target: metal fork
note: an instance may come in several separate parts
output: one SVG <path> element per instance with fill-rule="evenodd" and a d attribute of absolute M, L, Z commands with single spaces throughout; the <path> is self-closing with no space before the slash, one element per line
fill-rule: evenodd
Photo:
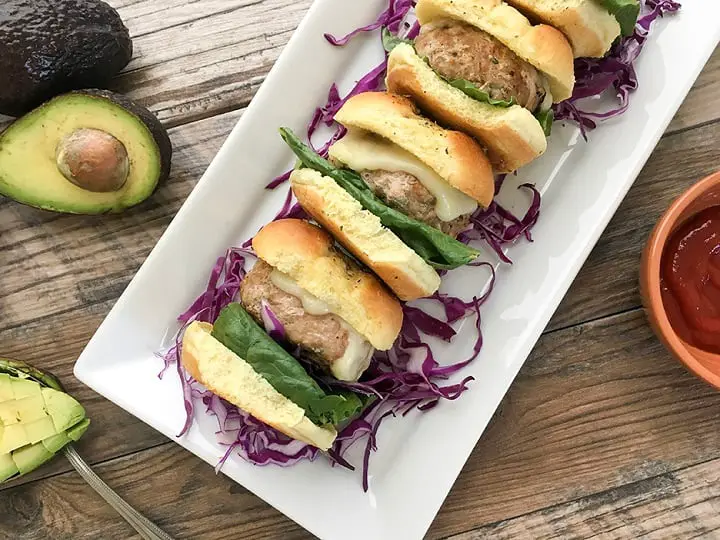
<path fill-rule="evenodd" d="M 112 507 L 146 540 L 173 540 L 173 538 L 137 511 L 112 490 L 108 485 L 104 483 L 79 455 L 72 445 L 67 445 L 63 450 L 65 456 L 77 471 L 90 486 Z"/>

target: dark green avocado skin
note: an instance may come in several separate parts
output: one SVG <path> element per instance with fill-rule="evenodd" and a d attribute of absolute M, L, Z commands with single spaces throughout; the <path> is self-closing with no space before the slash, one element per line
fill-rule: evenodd
<path fill-rule="evenodd" d="M 126 66 L 132 57 L 132 43 L 129 34 L 116 10 L 101 0 L 0 0 L 0 72 L 2 79 L 0 86 L 0 115 L 21 116 L 56 95 L 72 90 L 91 87 L 105 87 L 110 79 Z"/>

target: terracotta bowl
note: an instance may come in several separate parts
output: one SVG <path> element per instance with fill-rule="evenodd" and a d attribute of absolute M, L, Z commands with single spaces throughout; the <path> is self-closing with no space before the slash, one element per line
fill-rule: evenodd
<path fill-rule="evenodd" d="M 676 229 L 694 215 L 710 207 L 720 205 L 720 171 L 695 184 L 675 201 L 656 225 L 648 241 L 643 253 L 641 265 L 640 282 L 641 293 L 646 313 L 654 332 L 670 352 L 694 374 L 720 390 L 720 355 L 704 351 L 691 346 L 680 338 L 671 325 L 666 312 L 661 295 L 660 280 L 660 270 L 662 255 L 669 238 Z"/>

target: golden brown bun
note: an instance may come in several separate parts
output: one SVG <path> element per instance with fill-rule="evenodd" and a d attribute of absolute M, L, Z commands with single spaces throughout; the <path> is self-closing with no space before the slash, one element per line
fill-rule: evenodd
<path fill-rule="evenodd" d="M 574 56 L 570 44 L 560 31 L 550 26 L 542 24 L 533 26 L 521 13 L 501 0 L 419 0 L 416 7 L 417 17 L 421 24 L 426 24 L 435 20 L 448 18 L 463 21 L 493 36 L 523 59 L 530 63 L 546 75 L 555 104 L 569 98 L 572 94 L 575 80 L 574 75 Z"/>
<path fill-rule="evenodd" d="M 310 169 L 301 169 L 292 172 L 291 181 L 293 190 L 302 207 L 319 223 L 334 235 L 342 245 L 374 271 L 395 293 L 400 299 L 408 301 L 432 295 L 439 288 L 440 278 L 436 271 L 391 231 L 382 225 L 379 218 L 365 209 L 346 191 L 332 179 Z"/>
<path fill-rule="evenodd" d="M 621 32 L 617 19 L 595 0 L 505 0 L 519 10 L 528 13 L 535 19 L 560 29 L 571 43 L 575 57 L 602 57 L 606 55 L 612 44 Z"/>
<path fill-rule="evenodd" d="M 267 224 L 253 239 L 253 247 L 261 259 L 296 281 L 298 285 L 330 306 L 332 312 L 344 320 L 377 349 L 386 350 L 392 347 L 401 329 L 403 316 L 402 307 L 395 297 L 384 287 L 376 277 L 353 264 L 333 247 L 334 243 L 331 236 L 320 228 L 305 221 L 294 219 L 284 219 Z"/>
<path fill-rule="evenodd" d="M 441 123 L 469 134 L 476 138 L 487 150 L 487 154 L 496 172 L 511 172 L 525 165 L 544 153 L 547 147 L 547 140 L 539 123 L 527 109 L 516 105 L 506 108 L 494 106 L 474 99 L 443 81 L 416 53 L 411 45 L 401 44 L 394 48 L 389 57 L 388 64 L 387 87 L 392 93 L 410 96 L 421 109 Z"/>
<path fill-rule="evenodd" d="M 404 97 L 383 92 L 366 92 L 354 96 L 347 101 L 335 116 L 335 120 L 347 127 L 365 130 L 381 136 L 409 152 L 432 169 L 452 186 L 474 199 L 484 207 L 488 207 L 494 197 L 494 178 L 491 165 L 481 147 L 469 136 L 461 132 L 447 130 L 421 116 L 411 101 Z"/>
<path fill-rule="evenodd" d="M 229 349 L 211 335 L 213 325 L 201 322 L 193 322 L 185 331 L 182 342 L 181 355 L 181 362 L 186 371 L 197 381 L 215 394 L 233 404 L 258 419 L 290 437 L 325 450 L 331 447 L 337 435 L 335 428 L 318 426 L 307 418 L 303 409 L 273 388 L 267 380 L 254 370 L 252 366 Z"/>

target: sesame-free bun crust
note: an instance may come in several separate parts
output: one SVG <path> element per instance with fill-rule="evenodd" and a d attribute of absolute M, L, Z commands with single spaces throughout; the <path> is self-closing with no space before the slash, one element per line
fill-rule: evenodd
<path fill-rule="evenodd" d="M 537 20 L 555 27 L 562 31 L 571 43 L 575 57 L 602 57 L 606 55 L 612 44 L 621 32 L 617 19 L 595 0 L 506 0 L 507 3 L 528 14 Z"/>
<path fill-rule="evenodd" d="M 542 128 L 530 111 L 518 105 L 505 108 L 484 103 L 470 97 L 460 90 L 451 86 L 439 77 L 416 53 L 413 47 L 407 44 L 400 44 L 394 48 L 389 57 L 387 83 L 388 90 L 394 93 L 408 96 L 427 114 L 442 124 L 469 134 L 475 138 L 485 147 L 493 169 L 498 172 L 511 172 L 525 165 L 543 154 L 547 147 L 547 141 Z"/>
<path fill-rule="evenodd" d="M 484 207 L 490 206 L 494 193 L 494 178 L 491 164 L 479 144 L 464 133 L 448 130 L 421 116 L 413 103 L 404 97 L 383 92 L 366 92 L 354 96 L 347 101 L 335 116 L 335 120 L 350 129 L 361 129 L 378 135 L 388 140 L 412 154 L 432 169 L 452 186 L 475 200 Z"/>
<path fill-rule="evenodd" d="M 315 220 L 336 237 L 341 244 L 375 272 L 393 291 L 400 299 L 408 301 L 432 295 L 439 288 L 440 278 L 436 271 L 391 231 L 383 226 L 379 218 L 363 208 L 361 204 L 331 178 L 309 169 L 294 170 L 291 176 L 292 189 L 301 205 Z M 320 274 L 323 284 L 328 280 Z M 366 316 L 374 315 L 370 310 Z M 352 321 L 345 319 L 352 325 Z"/>
<path fill-rule="evenodd" d="M 465 22 L 493 36 L 519 56 L 534 66 L 546 75 L 554 102 L 562 101 L 571 97 L 575 81 L 573 64 L 574 56 L 569 42 L 559 30 L 544 24 L 532 25 L 528 19 L 513 7 L 500 0 L 419 0 L 416 7 L 416 13 L 420 23 L 425 24 L 441 19 L 453 19 Z"/>
<path fill-rule="evenodd" d="M 207 389 L 263 422 L 292 438 L 325 450 L 331 447 L 337 435 L 333 427 L 320 427 L 307 418 L 303 409 L 274 389 L 267 380 L 254 370 L 252 366 L 229 349 L 211 335 L 213 325 L 201 322 L 192 322 L 184 332 L 181 351 L 181 362 L 186 371 L 197 381 L 204 385 Z"/>
<path fill-rule="evenodd" d="M 363 270 L 334 248 L 333 238 L 325 231 L 306 221 L 295 219 L 284 219 L 268 223 L 253 239 L 253 247 L 260 258 L 297 282 L 299 286 L 329 305 L 332 311 L 343 319 L 378 350 L 387 350 L 392 347 L 401 329 L 403 316 L 402 308 L 399 302 L 375 276 Z"/>

